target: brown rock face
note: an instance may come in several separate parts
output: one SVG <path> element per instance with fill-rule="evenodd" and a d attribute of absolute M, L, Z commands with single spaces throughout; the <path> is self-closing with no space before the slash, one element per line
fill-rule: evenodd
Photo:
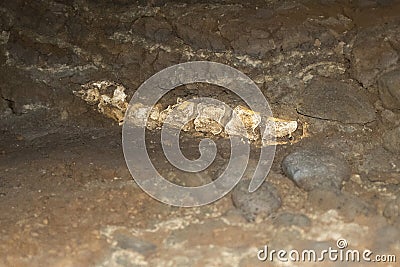
<path fill-rule="evenodd" d="M 319 78 L 313 80 L 305 90 L 300 103 L 298 110 L 301 114 L 312 117 L 321 119 L 337 121 L 345 123 L 365 123 L 373 121 L 375 118 L 375 110 L 368 100 L 367 96 L 363 91 L 363 89 L 337 80 L 324 78 Z"/>
<path fill-rule="evenodd" d="M 381 99 L 385 107 L 389 109 L 400 109 L 400 69 L 397 69 L 390 72 L 386 73 L 379 78 L 378 83 L 380 99 Z"/>

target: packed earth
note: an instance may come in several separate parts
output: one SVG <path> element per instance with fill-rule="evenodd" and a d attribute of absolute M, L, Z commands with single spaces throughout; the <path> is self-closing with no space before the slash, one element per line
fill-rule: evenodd
<path fill-rule="evenodd" d="M 369 259 L 371 266 L 397 266 L 400 257 L 400 2 L 395 0 L 318 0 L 191 1 L 143 0 L 136 1 L 56 0 L 25 1 L 17 0 L 0 2 L 0 266 L 96 266 L 100 267 L 147 266 L 195 267 L 306 266 L 366 266 Z M 260 144 L 249 142 L 251 152 L 245 175 L 233 191 L 217 201 L 200 207 L 176 207 L 159 202 L 144 192 L 134 180 L 124 159 L 121 128 L 127 104 L 142 83 L 164 68 L 190 61 L 206 61 L 222 63 L 237 69 L 253 80 L 266 98 L 276 121 L 291 125 L 277 140 L 274 161 L 265 181 L 257 191 L 249 194 L 248 187 L 258 160 Z M 158 172 L 174 183 L 187 186 L 198 186 L 213 182 L 227 166 L 231 150 L 229 141 L 215 121 L 212 128 L 194 122 L 194 130 L 181 131 L 180 150 L 189 160 L 200 157 L 199 144 L 204 137 L 212 139 L 217 145 L 217 157 L 207 169 L 198 174 L 177 170 L 162 153 L 160 124 L 146 130 L 147 151 Z M 240 98 L 225 88 L 203 83 L 195 83 L 178 87 L 164 96 L 157 105 L 160 110 L 166 110 L 183 101 L 201 97 L 215 98 L 233 108 L 246 106 Z M 91 99 L 87 93 L 93 84 L 108 85 L 103 91 L 100 86 Z M 323 250 L 336 250 L 336 258 Z"/>

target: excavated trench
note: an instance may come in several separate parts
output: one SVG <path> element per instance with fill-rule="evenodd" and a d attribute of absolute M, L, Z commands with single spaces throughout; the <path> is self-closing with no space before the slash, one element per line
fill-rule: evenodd
<path fill-rule="evenodd" d="M 378 266 L 395 266 L 400 256 L 400 2 L 395 0 L 319 1 L 234 1 L 169 1 L 165 0 L 137 1 L 42 0 L 38 1 L 2 1 L 0 7 L 0 266 L 365 266 L 368 259 Z M 156 200 L 143 191 L 134 179 L 136 167 L 141 168 L 142 155 L 134 155 L 129 172 L 121 136 L 130 123 L 135 127 L 145 127 L 147 153 L 157 172 L 169 181 L 182 186 L 195 187 L 214 182 L 229 165 L 233 151 L 230 136 L 236 136 L 250 149 L 249 158 L 237 157 L 238 163 L 246 161 L 246 171 L 234 190 L 216 201 L 199 207 L 176 207 Z M 245 74 L 262 94 L 268 104 L 256 97 L 255 109 L 238 94 L 220 86 L 204 82 L 183 84 L 168 92 L 154 106 L 144 102 L 128 104 L 143 83 L 155 74 L 176 64 L 194 61 L 223 63 Z M 162 130 L 165 125 L 173 129 L 183 128 L 178 138 L 180 151 L 189 161 L 202 157 L 201 140 L 207 138 L 215 143 L 217 151 L 212 163 L 205 170 L 194 172 L 181 170 L 170 163 L 162 150 L 171 144 L 162 141 Z M 249 183 L 258 165 L 262 148 L 274 146 L 275 154 L 269 170 L 261 173 L 265 182 L 253 193 L 248 193 Z M 321 251 L 335 249 L 347 256 L 358 250 L 361 259 L 330 258 Z M 317 257 L 303 260 L 290 250 L 315 250 Z M 211 102 L 200 102 L 201 98 L 213 98 L 225 104 L 221 106 Z M 287 250 L 287 255 L 268 254 L 272 250 Z M 174 194 L 174 198 L 185 201 L 186 195 Z M 272 114 L 264 114 L 259 111 L 268 106 Z M 155 88 L 144 92 L 150 96 L 156 92 Z M 366 249 L 372 252 L 363 258 Z"/>

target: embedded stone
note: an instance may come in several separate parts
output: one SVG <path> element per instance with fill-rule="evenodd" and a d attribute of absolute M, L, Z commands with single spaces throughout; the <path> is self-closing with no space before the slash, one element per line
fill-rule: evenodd
<path fill-rule="evenodd" d="M 376 116 L 374 107 L 370 103 L 366 94 L 361 87 L 352 85 L 344 82 L 328 78 L 315 78 L 310 83 L 306 89 L 300 102 L 298 108 L 298 112 L 306 116 L 327 120 L 338 121 L 344 123 L 355 123 L 362 124 L 374 121 Z"/>
<path fill-rule="evenodd" d="M 398 69 L 393 71 L 386 73 L 379 78 L 378 80 L 378 84 L 380 99 L 381 99 L 384 106 L 389 109 L 400 109 L 400 69 Z"/>
<path fill-rule="evenodd" d="M 282 167 L 285 174 L 296 183 L 297 186 L 307 191 L 318 188 L 341 189 L 343 181 L 349 179 L 351 174 L 350 168 L 345 160 L 338 154 L 331 150 L 316 146 L 301 148 L 291 153 L 285 157 L 282 163 Z"/>

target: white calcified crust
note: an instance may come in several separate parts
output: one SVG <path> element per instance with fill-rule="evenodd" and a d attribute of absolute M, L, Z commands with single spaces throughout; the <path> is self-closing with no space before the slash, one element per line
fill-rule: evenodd
<path fill-rule="evenodd" d="M 74 91 L 74 94 L 81 98 L 89 104 L 93 105 L 97 104 L 98 111 L 111 118 L 117 121 L 121 124 L 123 123 L 123 120 L 128 104 L 126 100 L 125 88 L 121 85 L 117 83 L 109 81 L 99 81 L 97 82 L 93 82 L 82 85 L 82 89 L 78 91 Z"/>
<path fill-rule="evenodd" d="M 297 121 L 280 119 L 272 117 L 267 117 L 263 118 L 259 113 L 240 105 L 236 106 L 232 112 L 225 106 L 218 105 L 214 103 L 204 103 L 196 101 L 196 99 L 185 101 L 178 98 L 177 104 L 169 106 L 163 110 L 159 104 L 152 107 L 138 103 L 131 105 L 127 116 L 130 123 L 141 127 L 145 126 L 150 130 L 161 127 L 164 123 L 172 127 L 177 127 L 185 131 L 193 131 L 209 133 L 216 135 L 220 135 L 225 137 L 231 135 L 241 136 L 253 141 L 258 140 L 260 135 L 256 132 L 262 122 L 265 129 L 261 143 L 265 145 L 281 144 L 283 142 L 274 142 L 275 138 L 290 136 L 298 127 Z M 111 118 L 118 121 L 121 126 L 124 121 L 124 117 L 128 107 L 128 103 L 126 100 L 125 88 L 121 85 L 114 82 L 106 81 L 90 82 L 82 86 L 82 89 L 73 93 L 91 105 L 97 105 L 98 111 Z M 149 118 L 145 117 L 150 111 Z"/>
<path fill-rule="evenodd" d="M 223 124 L 223 120 L 225 115 L 227 111 L 225 107 L 218 105 L 206 103 L 197 103 L 197 112 L 196 117 L 194 120 L 194 127 L 196 131 L 201 132 L 210 132 L 215 135 L 218 135 L 222 133 L 224 129 Z M 185 102 L 191 102 L 190 100 Z"/>

